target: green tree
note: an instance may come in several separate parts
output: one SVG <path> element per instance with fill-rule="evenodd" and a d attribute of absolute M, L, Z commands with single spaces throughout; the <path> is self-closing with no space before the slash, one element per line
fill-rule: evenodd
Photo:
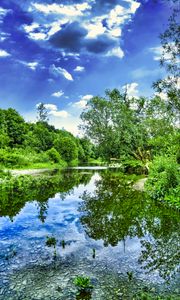
<path fill-rule="evenodd" d="M 68 137 L 64 137 L 58 136 L 54 141 L 54 148 L 58 151 L 61 156 L 65 161 L 69 162 L 78 158 L 78 150 L 77 146 L 75 142 L 72 138 Z"/>
<path fill-rule="evenodd" d="M 25 138 L 25 135 L 27 131 L 27 127 L 25 122 L 23 118 L 15 109 L 10 108 L 6 110 L 5 111 L 5 122 L 6 132 L 9 138 L 9 145 L 11 148 L 19 146 L 22 146 L 23 143 Z"/>
<path fill-rule="evenodd" d="M 25 137 L 25 141 L 24 143 L 25 147 L 29 147 L 32 148 L 37 151 L 45 151 L 51 148 L 52 148 L 53 145 L 54 133 L 48 130 L 46 126 L 46 123 L 38 122 L 37 123 L 30 126 L 30 130 L 28 132 Z"/>
<path fill-rule="evenodd" d="M 138 147 L 144 147 L 145 137 L 144 133 L 146 131 L 142 130 L 141 115 L 137 103 L 135 99 L 129 100 L 126 94 L 122 94 L 116 89 L 110 91 L 106 91 L 106 97 L 93 97 L 89 102 L 86 110 L 81 114 L 81 118 L 84 124 L 80 127 L 84 130 L 88 137 L 98 145 L 101 155 L 107 160 L 113 157 L 118 158 L 129 155 L 132 156 Z"/>
<path fill-rule="evenodd" d="M 48 120 L 48 112 L 46 108 L 44 103 L 39 103 L 37 106 L 37 118 L 39 122 L 47 122 Z"/>
<path fill-rule="evenodd" d="M 159 92 L 163 92 L 166 93 L 168 98 L 166 103 L 169 109 L 174 112 L 174 116 L 179 118 L 180 106 L 180 100 L 179 102 L 180 94 L 179 84 L 180 66 L 179 62 L 180 54 L 180 34 L 179 13 L 180 11 L 178 1 L 174 1 L 173 10 L 171 17 L 170 15 L 168 26 L 164 33 L 160 35 L 161 42 L 162 48 L 162 55 L 160 61 L 160 65 L 166 69 L 167 73 L 167 77 L 159 80 L 153 84 L 154 88 Z"/>

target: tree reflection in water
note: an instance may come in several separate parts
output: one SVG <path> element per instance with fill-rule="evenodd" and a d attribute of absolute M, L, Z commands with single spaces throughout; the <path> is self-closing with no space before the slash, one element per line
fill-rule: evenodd
<path fill-rule="evenodd" d="M 160 276 L 164 279 L 169 279 L 177 273 L 180 255 L 178 247 L 179 235 L 179 213 L 163 206 L 163 204 L 152 201 L 146 197 L 144 193 L 132 190 L 126 175 L 109 173 L 102 174 L 102 179 L 96 182 L 96 188 L 93 194 L 86 192 L 82 195 L 83 202 L 80 207 L 80 211 L 84 213 L 80 219 L 88 236 L 96 240 L 104 240 L 104 246 L 115 246 L 121 241 L 125 241 L 127 237 L 139 237 L 141 244 L 141 253 L 138 261 L 147 272 L 158 271 Z"/>

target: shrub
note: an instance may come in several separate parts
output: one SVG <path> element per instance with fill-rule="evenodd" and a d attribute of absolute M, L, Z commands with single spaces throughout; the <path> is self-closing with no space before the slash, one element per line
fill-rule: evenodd
<path fill-rule="evenodd" d="M 176 203 L 175 207 L 176 206 L 180 207 L 180 191 L 179 187 L 180 183 L 180 174 L 179 167 L 174 157 L 164 157 L 160 156 L 155 158 L 150 169 L 149 177 L 145 185 L 145 187 L 147 192 L 150 196 L 151 197 L 156 200 L 165 200 L 172 204 Z"/>
<path fill-rule="evenodd" d="M 50 149 L 46 152 L 50 160 L 54 163 L 58 163 L 60 161 L 61 157 L 60 155 L 55 148 L 52 148 Z"/>

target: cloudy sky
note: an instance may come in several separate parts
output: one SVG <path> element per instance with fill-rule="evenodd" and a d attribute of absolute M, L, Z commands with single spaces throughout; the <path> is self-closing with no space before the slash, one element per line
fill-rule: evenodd
<path fill-rule="evenodd" d="M 153 81 L 164 76 L 164 71 L 159 66 L 159 59 L 161 52 L 159 34 L 165 30 L 170 12 L 170 6 L 167 0 L 53 0 L 0 0 L 0 108 L 14 107 L 28 120 L 34 120 L 36 115 L 36 105 L 41 102 L 45 103 L 49 112 L 50 122 L 58 128 L 65 128 L 76 134 L 79 121 L 79 115 L 88 100 L 94 95 L 103 95 L 106 88 L 122 88 L 128 83 L 130 96 L 146 95 L 150 96 L 153 92 L 151 87 Z"/>

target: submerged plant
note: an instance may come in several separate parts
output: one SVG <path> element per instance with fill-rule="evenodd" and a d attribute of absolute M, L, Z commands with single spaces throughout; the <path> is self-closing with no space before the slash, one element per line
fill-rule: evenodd
<path fill-rule="evenodd" d="M 131 271 L 132 272 L 127 272 L 128 278 L 130 282 L 133 278 L 133 272 Z"/>
<path fill-rule="evenodd" d="M 93 253 L 92 256 L 94 260 L 96 256 L 96 251 L 93 247 L 92 251 L 93 249 Z"/>
<path fill-rule="evenodd" d="M 47 235 L 46 245 L 49 247 L 54 247 L 54 257 L 55 259 L 57 255 L 56 248 L 56 244 L 57 242 L 55 238 L 53 237 L 48 237 Z"/>
<path fill-rule="evenodd" d="M 61 244 L 62 248 L 64 249 L 66 244 L 67 243 L 63 240 L 62 239 Z"/>
<path fill-rule="evenodd" d="M 46 244 L 48 247 L 52 247 L 52 245 L 55 249 L 56 245 L 56 239 L 53 237 L 49 237 L 47 236 Z"/>
<path fill-rule="evenodd" d="M 90 281 L 90 278 L 89 277 L 81 276 L 77 276 L 74 280 L 74 285 L 77 286 L 77 287 L 80 291 L 84 291 L 90 289 L 94 288 L 93 287 L 93 286 Z"/>

